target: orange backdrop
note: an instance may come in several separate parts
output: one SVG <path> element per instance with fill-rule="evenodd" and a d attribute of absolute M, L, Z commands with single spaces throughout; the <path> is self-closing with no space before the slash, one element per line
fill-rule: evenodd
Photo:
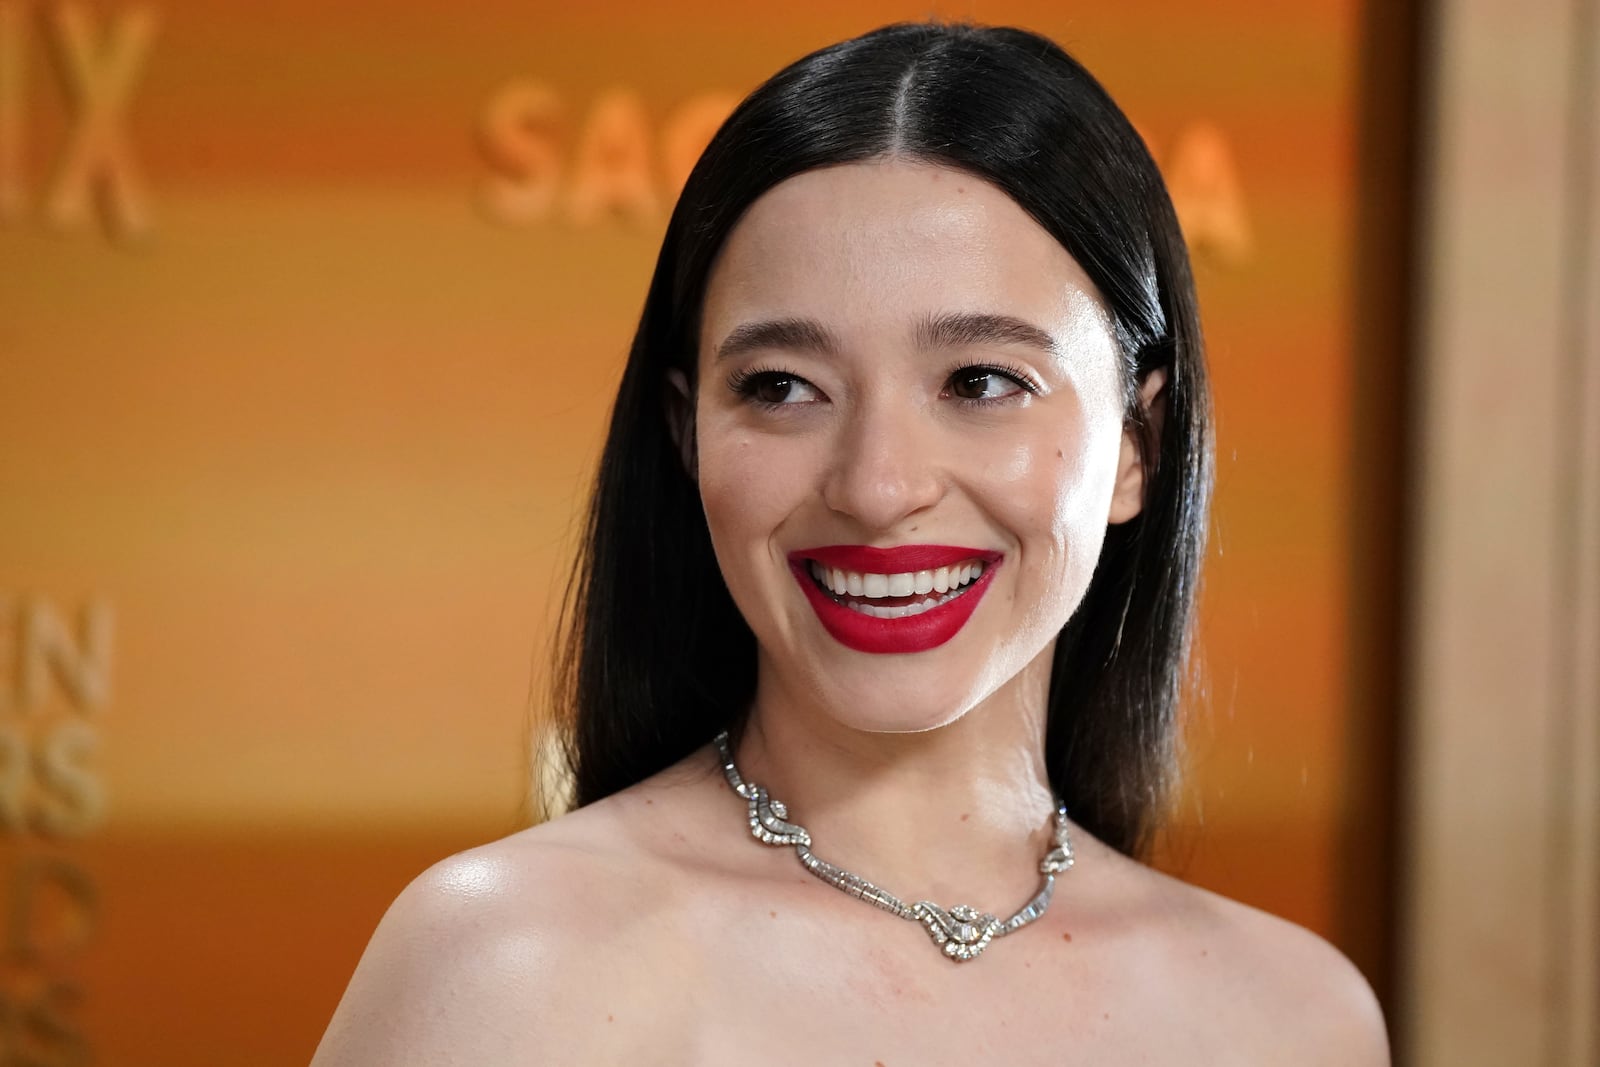
<path fill-rule="evenodd" d="M 1196 254 L 1219 407 L 1219 507 L 1204 612 L 1209 698 L 1192 718 L 1190 799 L 1166 866 L 1340 939 L 1338 843 L 1351 827 L 1360 753 L 1349 748 L 1349 461 L 1356 0 L 1101 3 L 854 0 L 760 9 L 721 0 L 593 5 L 425 0 L 94 3 L 0 0 L 0 848 L 0 1063 L 243 1066 L 305 1062 L 387 900 L 433 859 L 516 828 L 527 792 L 528 693 L 542 684 L 549 619 L 612 393 L 677 180 L 730 102 L 800 53 L 883 22 L 932 14 L 1026 25 L 1060 40 L 1100 75 L 1146 135 L 1167 173 Z"/>

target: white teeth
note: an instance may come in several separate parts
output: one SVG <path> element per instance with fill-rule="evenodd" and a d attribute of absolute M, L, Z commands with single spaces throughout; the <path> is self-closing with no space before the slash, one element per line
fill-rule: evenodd
<path fill-rule="evenodd" d="M 950 599 L 950 595 L 937 598 L 927 598 L 921 601 L 906 605 L 892 606 L 881 606 L 868 603 L 851 602 L 847 605 L 853 610 L 876 618 L 895 619 L 920 614 Z"/>
<path fill-rule="evenodd" d="M 840 596 L 864 597 L 872 599 L 957 592 L 983 574 L 985 563 L 980 560 L 929 570 L 891 574 L 861 573 L 826 567 L 813 560 L 808 568 L 819 584 Z M 894 607 L 865 605 L 877 611 L 898 611 L 902 607 L 914 607 L 913 614 L 926 609 L 914 604 Z M 939 601 L 931 599 L 925 602 L 931 607 Z"/>

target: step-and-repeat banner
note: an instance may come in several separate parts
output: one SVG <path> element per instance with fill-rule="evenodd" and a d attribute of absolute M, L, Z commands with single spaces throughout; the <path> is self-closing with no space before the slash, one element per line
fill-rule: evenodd
<path fill-rule="evenodd" d="M 528 790 L 529 693 L 541 690 L 550 621 L 609 404 L 670 204 L 701 146 L 737 98 L 800 53 L 883 22 L 933 14 L 1031 26 L 1073 49 L 1126 106 L 1162 163 L 1196 254 L 1220 411 L 1217 533 L 1204 609 L 1209 698 L 1192 725 L 1187 829 L 1165 864 L 1337 938 L 1338 841 L 1351 830 L 1348 694 L 1349 449 L 1357 3 L 1158 0 L 767 5 L 394 0 L 381 3 L 0 0 L 0 1064 L 234 1067 L 305 1062 L 383 906 L 430 861 L 518 827 Z"/>

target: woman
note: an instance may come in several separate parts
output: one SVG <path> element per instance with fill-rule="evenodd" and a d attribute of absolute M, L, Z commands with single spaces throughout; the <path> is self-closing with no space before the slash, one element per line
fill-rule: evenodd
<path fill-rule="evenodd" d="M 1368 986 L 1338 953 L 1308 933 L 1140 865 L 1166 792 L 1209 496 L 1210 440 L 1197 311 L 1183 242 L 1159 175 L 1137 134 L 1095 81 L 1054 44 L 1021 30 L 911 24 L 886 28 L 806 56 L 751 94 L 718 133 L 689 179 L 671 220 L 618 397 L 570 602 L 565 691 L 576 811 L 437 865 L 404 891 L 380 925 L 320 1047 L 316 1064 L 531 1063 L 863 1064 L 1387 1063 L 1382 1023 Z"/>

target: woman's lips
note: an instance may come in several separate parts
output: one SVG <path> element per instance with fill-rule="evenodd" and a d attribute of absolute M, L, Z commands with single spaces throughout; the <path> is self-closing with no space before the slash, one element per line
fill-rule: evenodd
<path fill-rule="evenodd" d="M 789 554 L 791 563 L 797 559 L 813 559 L 828 567 L 849 571 L 891 574 L 928 570 L 976 559 L 987 563 L 998 562 L 1002 553 L 972 548 L 926 544 L 885 548 L 856 545 L 837 545 L 805 549 Z"/>
<path fill-rule="evenodd" d="M 887 549 L 838 545 L 793 552 L 789 557 L 791 570 L 824 628 L 839 642 L 857 651 L 880 654 L 921 652 L 938 646 L 953 638 L 972 615 L 1003 558 L 1003 553 L 955 546 L 911 545 Z M 813 561 L 825 571 L 822 581 L 812 572 Z M 901 617 L 876 617 L 883 613 L 909 611 Z M 836 591 L 837 584 L 846 584 L 848 591 L 842 595 Z M 851 603 L 862 605 L 875 614 L 851 607 Z"/>

